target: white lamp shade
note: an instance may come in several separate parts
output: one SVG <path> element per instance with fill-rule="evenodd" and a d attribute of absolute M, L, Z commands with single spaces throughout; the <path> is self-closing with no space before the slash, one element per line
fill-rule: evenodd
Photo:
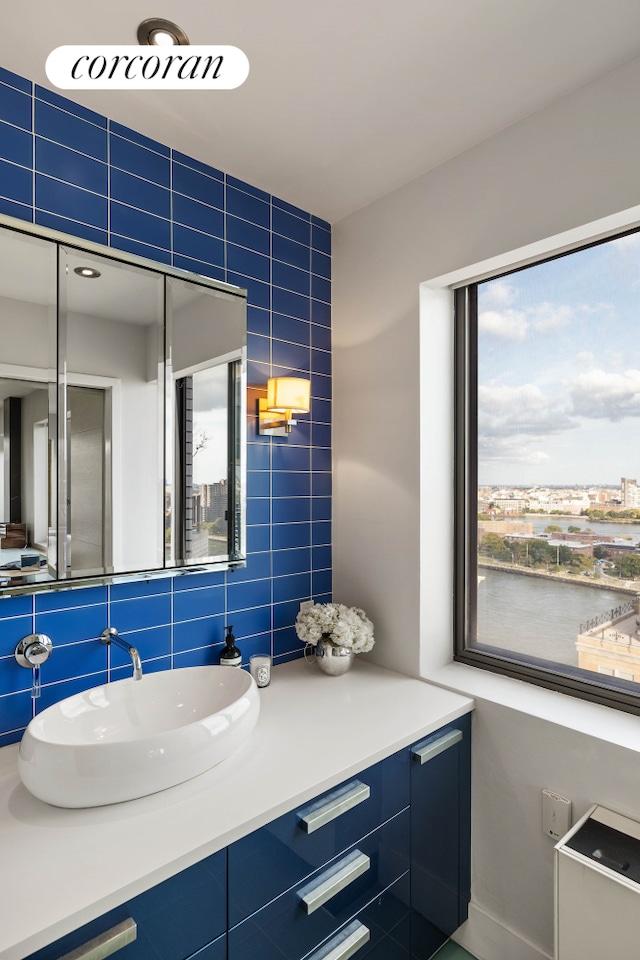
<path fill-rule="evenodd" d="M 310 381 L 300 378 L 281 377 L 277 378 L 270 378 L 267 383 L 267 410 L 274 412 L 284 413 L 289 411 L 296 414 L 309 413 L 310 409 Z"/>

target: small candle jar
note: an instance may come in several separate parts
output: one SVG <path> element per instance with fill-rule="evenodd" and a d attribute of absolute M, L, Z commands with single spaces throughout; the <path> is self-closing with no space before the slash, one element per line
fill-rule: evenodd
<path fill-rule="evenodd" d="M 250 657 L 250 672 L 255 681 L 257 686 L 261 688 L 268 686 L 270 682 L 271 667 L 272 661 L 271 656 L 266 654 L 257 654 Z"/>

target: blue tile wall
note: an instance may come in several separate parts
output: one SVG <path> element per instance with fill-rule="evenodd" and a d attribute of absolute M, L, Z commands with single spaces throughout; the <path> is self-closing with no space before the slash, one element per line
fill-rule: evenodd
<path fill-rule="evenodd" d="M 312 409 L 286 440 L 258 437 L 254 410 L 248 413 L 248 561 L 245 570 L 151 578 L 119 584 L 0 599 L 0 746 L 17 741 L 32 714 L 64 697 L 100 683 L 127 676 L 131 669 L 119 650 L 107 650 L 97 639 L 105 626 L 114 625 L 140 650 L 145 672 L 218 662 L 226 623 L 232 624 L 246 663 L 253 652 L 271 652 L 276 664 L 303 655 L 293 624 L 301 600 L 331 600 L 331 232 L 329 223 L 269 194 L 0 68 L 0 209 L 2 213 L 247 288 L 249 385 L 263 385 L 271 374 L 311 375 Z M 42 671 L 42 697 L 30 700 L 30 673 L 16 665 L 12 653 L 19 638 L 36 630 L 51 635 L 55 651 Z"/>

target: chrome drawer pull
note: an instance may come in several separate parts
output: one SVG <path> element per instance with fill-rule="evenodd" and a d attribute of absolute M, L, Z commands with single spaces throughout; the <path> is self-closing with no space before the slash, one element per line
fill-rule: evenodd
<path fill-rule="evenodd" d="M 351 923 L 335 937 L 321 948 L 310 956 L 307 960 L 349 960 L 370 938 L 370 930 L 364 925 L 356 920 Z"/>
<path fill-rule="evenodd" d="M 413 758 L 421 764 L 424 764 L 463 739 L 463 732 L 459 730 L 452 730 L 441 737 L 412 749 Z"/>
<path fill-rule="evenodd" d="M 334 793 L 324 800 L 321 805 L 311 809 L 306 813 L 300 816 L 300 826 L 309 834 L 313 832 L 369 798 L 371 793 L 369 785 L 356 780 L 350 788 L 345 791 Z"/>
<path fill-rule="evenodd" d="M 356 850 L 331 868 L 320 877 L 297 892 L 308 914 L 312 913 L 368 870 L 371 864 L 368 855 Z"/>
<path fill-rule="evenodd" d="M 129 918 L 101 934 L 93 939 L 64 955 L 60 960 L 103 960 L 135 940 L 137 936 L 137 924 L 133 919 Z"/>

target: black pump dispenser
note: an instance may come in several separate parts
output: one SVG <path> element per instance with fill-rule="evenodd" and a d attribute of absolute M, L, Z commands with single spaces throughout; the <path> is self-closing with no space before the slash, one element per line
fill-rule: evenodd
<path fill-rule="evenodd" d="M 220 665 L 240 667 L 242 663 L 242 654 L 235 644 L 235 638 L 232 632 L 232 626 L 228 626 L 225 641 L 226 645 L 220 656 Z"/>

